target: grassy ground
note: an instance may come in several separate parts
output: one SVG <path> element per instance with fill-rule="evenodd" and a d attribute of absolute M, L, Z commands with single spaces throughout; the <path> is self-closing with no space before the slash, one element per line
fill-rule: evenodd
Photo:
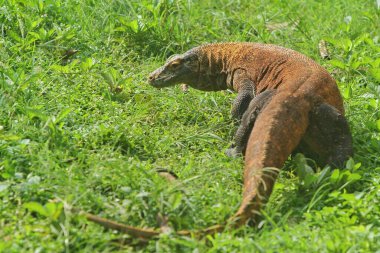
<path fill-rule="evenodd" d="M 45 0 L 0 0 L 0 239 L 0 252 L 108 252 L 112 251 L 205 252 L 376 252 L 380 247 L 380 114 L 379 110 L 380 88 L 380 8 L 375 1 L 353 0 L 321 1 L 229 1 L 225 0 L 183 1 L 164 0 L 160 1 L 85 0 L 81 1 Z M 70 205 L 135 226 L 156 226 L 157 215 L 167 216 L 174 229 L 197 229 L 223 221 L 238 208 L 241 198 L 243 160 L 227 158 L 223 152 L 228 146 L 236 127 L 229 114 L 234 95 L 227 92 L 204 93 L 193 90 L 185 94 L 178 88 L 158 90 L 148 86 L 145 77 L 169 56 L 203 43 L 218 41 L 254 41 L 279 44 L 302 52 L 317 60 L 335 76 L 344 97 L 347 114 L 354 136 L 355 156 L 340 172 L 334 168 L 320 168 L 317 173 L 310 173 L 302 157 L 290 161 L 281 174 L 270 202 L 263 212 L 265 216 L 261 229 L 246 227 L 236 231 L 227 231 L 207 241 L 167 234 L 145 245 L 121 245 L 114 240 L 124 237 L 116 232 L 106 230 L 69 212 Z M 171 169 L 180 176 L 181 184 L 170 184 L 154 172 L 159 168 Z M 326 39 L 332 60 L 321 60 L 318 54 L 318 42 Z M 79 50 L 70 57 L 70 50 Z M 296 171 L 303 172 L 299 178 Z"/>

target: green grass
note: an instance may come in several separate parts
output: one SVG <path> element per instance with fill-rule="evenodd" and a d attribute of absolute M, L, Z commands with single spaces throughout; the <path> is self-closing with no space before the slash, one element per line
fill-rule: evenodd
<path fill-rule="evenodd" d="M 0 0 L 0 239 L 0 252 L 108 252 L 112 251 L 205 252 L 376 252 L 380 247 L 380 104 L 380 11 L 375 1 L 229 1 L 225 0 L 185 1 L 164 0 L 160 1 L 85 0 L 81 1 L 45 0 Z M 168 216 L 171 228 L 180 229 L 198 229 L 221 222 L 235 212 L 241 200 L 243 160 L 227 158 L 223 152 L 229 145 L 236 127 L 229 114 L 234 95 L 227 92 L 205 93 L 193 90 L 184 94 L 178 87 L 158 90 L 147 85 L 146 76 L 172 54 L 181 52 L 203 43 L 218 41 L 254 41 L 277 44 L 295 49 L 317 60 L 334 75 L 345 99 L 346 110 L 354 138 L 355 156 L 340 172 L 332 168 L 310 173 L 302 156 L 290 161 L 281 173 L 274 193 L 264 212 L 265 217 L 261 229 L 245 227 L 236 231 L 227 231 L 205 241 L 170 234 L 143 245 L 114 243 L 123 235 L 102 228 L 70 213 L 69 205 L 125 223 L 141 227 L 157 227 L 157 215 Z M 154 172 L 159 168 L 170 169 L 179 175 L 181 184 L 170 184 Z M 326 39 L 332 60 L 321 60 L 318 54 L 318 42 Z M 71 48 L 80 51 L 65 61 L 62 53 Z M 298 177 L 296 171 L 305 172 Z"/>

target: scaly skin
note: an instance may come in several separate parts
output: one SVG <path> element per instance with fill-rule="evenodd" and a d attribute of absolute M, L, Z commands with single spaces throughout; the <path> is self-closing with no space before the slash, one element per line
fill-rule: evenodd
<path fill-rule="evenodd" d="M 207 91 L 215 91 L 231 89 L 238 93 L 232 108 L 232 115 L 238 119 L 243 118 L 235 138 L 237 142 L 237 150 L 231 150 L 245 153 L 243 198 L 240 208 L 226 223 L 195 232 L 185 231 L 177 232 L 182 235 L 194 234 L 199 235 L 210 234 L 221 231 L 227 227 L 237 227 L 245 224 L 248 220 L 257 221 L 259 210 L 269 197 L 272 191 L 274 183 L 280 169 L 289 155 L 297 148 L 318 158 L 321 163 L 341 165 L 352 153 L 352 141 L 350 131 L 344 116 L 343 102 L 336 83 L 326 70 L 312 60 L 297 52 L 279 46 L 254 43 L 219 43 L 196 47 L 180 55 L 169 58 L 165 65 L 153 72 L 149 77 L 150 85 L 159 88 L 185 83 L 196 89 Z M 109 221 L 108 225 L 100 218 L 87 214 L 87 218 L 109 228 L 117 229 L 139 237 L 150 238 L 156 236 L 161 232 L 154 230 L 135 228 Z"/>

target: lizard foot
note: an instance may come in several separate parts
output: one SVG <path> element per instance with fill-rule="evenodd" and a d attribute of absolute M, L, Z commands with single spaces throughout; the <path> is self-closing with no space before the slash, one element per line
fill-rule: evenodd
<path fill-rule="evenodd" d="M 225 153 L 228 157 L 235 158 L 242 156 L 242 150 L 237 147 L 234 147 L 232 146 L 226 150 Z"/>

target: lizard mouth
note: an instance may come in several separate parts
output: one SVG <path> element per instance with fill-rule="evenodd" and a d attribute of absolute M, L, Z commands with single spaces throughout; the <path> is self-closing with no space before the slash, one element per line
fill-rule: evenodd
<path fill-rule="evenodd" d="M 162 88 L 167 87 L 173 85 L 173 83 L 171 81 L 172 77 L 170 75 L 169 77 L 165 77 L 155 78 L 149 79 L 149 84 L 153 86 L 154 87 L 158 88 Z"/>

